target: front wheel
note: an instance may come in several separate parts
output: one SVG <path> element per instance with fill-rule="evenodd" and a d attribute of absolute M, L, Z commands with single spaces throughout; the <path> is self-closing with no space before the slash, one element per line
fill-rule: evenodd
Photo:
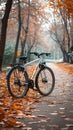
<path fill-rule="evenodd" d="M 8 74 L 7 79 L 7 84 L 9 92 L 11 95 L 12 96 L 16 98 L 22 98 L 25 94 L 26 96 L 26 94 L 28 90 L 28 86 L 27 82 L 28 80 L 28 76 L 26 72 L 24 72 L 24 70 L 21 66 L 17 65 L 19 66 L 14 66 L 10 71 Z"/>
<path fill-rule="evenodd" d="M 50 94 L 51 94 L 52 90 L 53 91 L 55 83 L 55 77 L 53 71 L 48 67 L 44 67 L 40 69 L 36 76 L 35 84 L 38 91 L 41 95 L 46 96 Z"/>

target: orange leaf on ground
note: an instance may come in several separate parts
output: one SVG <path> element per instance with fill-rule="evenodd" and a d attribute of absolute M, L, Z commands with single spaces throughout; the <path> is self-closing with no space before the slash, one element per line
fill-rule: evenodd
<path fill-rule="evenodd" d="M 14 103 L 13 102 L 12 107 L 14 110 L 21 110 L 22 108 L 22 106 Z"/>
<path fill-rule="evenodd" d="M 9 120 L 7 122 L 9 127 L 10 126 L 15 126 L 16 124 L 16 120 L 11 117 L 7 119 Z"/>
<path fill-rule="evenodd" d="M 0 121 L 2 121 L 4 117 L 4 111 L 1 107 L 0 109 Z"/>

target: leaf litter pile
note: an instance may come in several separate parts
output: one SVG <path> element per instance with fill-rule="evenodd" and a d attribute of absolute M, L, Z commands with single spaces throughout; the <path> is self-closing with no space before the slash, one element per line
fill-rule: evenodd
<path fill-rule="evenodd" d="M 22 98 L 18 99 L 13 98 L 9 93 L 8 91 L 6 79 L 6 74 L 6 73 L 4 72 L 0 73 L 0 128 L 3 128 L 1 127 L 5 128 L 8 127 L 6 128 L 11 127 L 21 127 L 26 125 L 20 122 L 16 121 L 16 117 L 17 119 L 20 118 L 24 118 L 29 115 L 31 115 L 32 109 L 36 108 L 37 107 L 33 105 L 31 108 L 31 106 L 34 102 L 38 102 L 38 97 L 37 99 L 38 95 L 37 97 L 37 92 L 30 89 L 29 90 L 27 94 L 27 95 Z M 31 72 L 29 68 L 30 73 L 32 73 L 33 69 L 33 66 L 31 70 Z"/>

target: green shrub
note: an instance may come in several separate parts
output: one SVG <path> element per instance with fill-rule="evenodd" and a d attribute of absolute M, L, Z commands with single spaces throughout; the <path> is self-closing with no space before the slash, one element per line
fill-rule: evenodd
<path fill-rule="evenodd" d="M 8 64 L 12 63 L 14 51 L 14 45 L 12 44 L 7 44 L 5 48 L 3 59 L 3 65 L 5 68 Z"/>

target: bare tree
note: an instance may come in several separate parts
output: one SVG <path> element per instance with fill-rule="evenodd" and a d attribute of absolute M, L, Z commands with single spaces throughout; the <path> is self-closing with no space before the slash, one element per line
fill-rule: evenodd
<path fill-rule="evenodd" d="M 21 55 L 23 55 L 24 54 L 24 50 L 27 39 L 29 30 L 30 18 L 30 0 L 28 0 L 28 6 L 27 11 L 27 15 L 26 22 L 27 20 L 26 25 L 25 29 L 23 25 L 22 24 L 22 28 L 25 34 L 24 39 L 21 39 Z"/>
<path fill-rule="evenodd" d="M 5 13 L 1 21 L 2 23 L 1 31 L 0 38 L 0 72 L 2 68 L 2 64 L 4 51 L 6 39 L 6 34 L 8 21 L 9 16 L 12 5 L 13 0 L 7 0 L 5 9 Z"/>
<path fill-rule="evenodd" d="M 21 13 L 20 0 L 18 0 L 18 30 L 16 42 L 14 55 L 13 62 L 14 64 L 16 61 L 17 52 L 18 48 L 19 42 L 21 30 Z"/>

